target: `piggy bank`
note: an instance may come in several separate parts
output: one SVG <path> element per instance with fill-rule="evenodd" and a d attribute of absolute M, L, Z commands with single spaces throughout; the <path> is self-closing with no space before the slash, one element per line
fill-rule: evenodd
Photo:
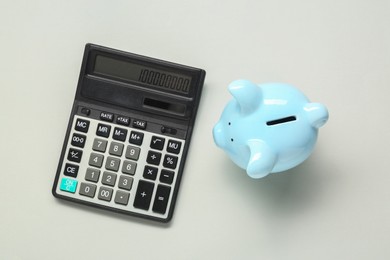
<path fill-rule="evenodd" d="M 255 84 L 246 80 L 238 80 L 231 83 L 228 88 L 233 98 L 225 107 L 220 119 L 213 129 L 213 135 L 216 145 L 225 151 L 234 163 L 245 170 L 251 178 L 261 178 L 269 174 L 284 171 L 296 166 L 309 157 L 316 143 L 319 128 L 325 124 L 328 119 L 328 111 L 324 105 L 310 102 L 303 93 L 291 85 L 278 83 Z"/>

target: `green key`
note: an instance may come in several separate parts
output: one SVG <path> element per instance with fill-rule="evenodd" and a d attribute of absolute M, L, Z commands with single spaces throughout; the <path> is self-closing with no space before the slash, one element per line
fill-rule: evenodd
<path fill-rule="evenodd" d="M 66 178 L 62 178 L 60 188 L 60 190 L 69 192 L 74 193 L 75 193 L 77 186 L 78 181 L 74 179 Z"/>

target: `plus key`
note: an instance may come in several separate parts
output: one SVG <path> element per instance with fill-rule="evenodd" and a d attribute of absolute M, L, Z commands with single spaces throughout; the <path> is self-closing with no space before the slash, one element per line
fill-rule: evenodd
<path fill-rule="evenodd" d="M 141 180 L 140 180 L 137 188 L 136 195 L 134 201 L 134 207 L 137 208 L 147 210 L 149 209 L 152 196 L 154 187 L 154 183 Z"/>

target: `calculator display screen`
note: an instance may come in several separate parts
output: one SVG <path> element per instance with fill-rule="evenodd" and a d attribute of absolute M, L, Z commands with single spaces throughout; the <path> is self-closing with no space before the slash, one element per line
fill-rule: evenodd
<path fill-rule="evenodd" d="M 168 90 L 183 94 L 189 94 L 192 78 L 191 76 L 185 75 L 166 69 L 147 66 L 135 62 L 131 62 L 100 55 L 97 54 L 93 71 L 94 73 L 110 77 L 137 82 L 150 86 Z"/>

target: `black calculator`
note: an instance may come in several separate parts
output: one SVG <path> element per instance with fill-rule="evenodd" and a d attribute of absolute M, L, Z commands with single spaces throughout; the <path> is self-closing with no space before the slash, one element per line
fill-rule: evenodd
<path fill-rule="evenodd" d="M 205 77 L 204 70 L 87 43 L 84 54 L 77 89 L 52 191 L 55 197 L 104 209 L 164 222 L 168 222 L 172 217 L 194 125 Z"/>

